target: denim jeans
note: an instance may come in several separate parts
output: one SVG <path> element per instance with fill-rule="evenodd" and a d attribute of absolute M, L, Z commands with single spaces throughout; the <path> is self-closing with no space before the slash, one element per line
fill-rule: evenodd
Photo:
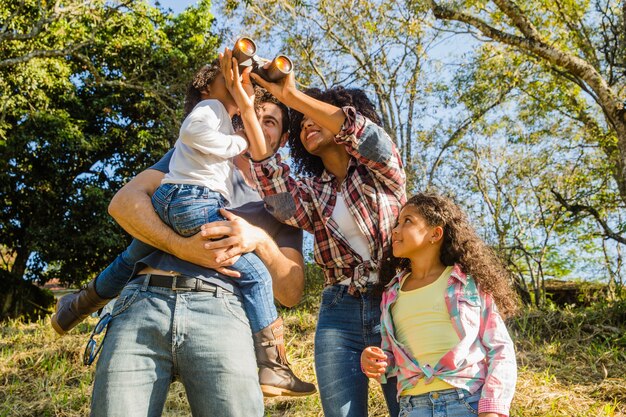
<path fill-rule="evenodd" d="M 116 298 L 130 279 L 131 279 L 135 263 L 155 251 L 155 248 L 136 239 L 133 239 L 130 245 L 103 271 L 99 274 L 95 281 L 95 287 L 97 294 L 104 298 Z"/>
<path fill-rule="evenodd" d="M 155 192 L 152 198 L 153 206 L 161 219 L 180 235 L 189 236 L 198 232 L 203 224 L 214 221 L 225 220 L 218 210 L 224 206 L 224 199 L 221 194 L 202 186 L 178 184 L 162 184 Z M 240 289 L 243 297 L 244 306 L 253 334 L 268 326 L 278 318 L 273 295 L 272 278 L 264 263 L 253 253 L 246 253 L 230 268 L 240 272 L 241 277 L 233 280 Z"/>
<path fill-rule="evenodd" d="M 194 417 L 258 417 L 263 415 L 263 401 L 259 383 L 250 327 L 238 297 L 219 288 L 214 292 L 176 292 L 166 288 L 148 287 L 145 280 L 143 284 L 131 284 L 124 289 L 115 305 L 96 369 L 91 412 L 92 417 L 108 416 L 146 417 L 161 416 L 170 384 L 175 377 L 182 382 Z"/>
<path fill-rule="evenodd" d="M 437 391 L 416 396 L 400 396 L 400 412 L 399 417 L 470 417 L 478 415 L 478 404 L 481 394 L 480 390 L 472 395 L 466 390 L 462 389 L 449 389 L 447 390 Z"/>
<path fill-rule="evenodd" d="M 335 285 L 323 290 L 315 338 L 315 367 L 322 405 L 325 417 L 363 417 L 368 415 L 368 379 L 360 369 L 360 356 L 365 347 L 374 345 L 379 347 L 381 343 L 380 326 L 380 296 L 374 296 L 369 292 L 355 298 L 347 293 L 347 286 Z M 388 382 L 382 385 L 383 391 L 391 417 L 397 417 L 399 409 L 396 397 L 396 378 L 390 378 Z"/>

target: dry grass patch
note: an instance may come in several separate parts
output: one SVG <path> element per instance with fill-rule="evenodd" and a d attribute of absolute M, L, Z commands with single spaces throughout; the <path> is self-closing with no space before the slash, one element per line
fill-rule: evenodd
<path fill-rule="evenodd" d="M 515 340 L 520 375 L 514 405 L 514 416 L 566 416 L 570 417 L 589 416 L 626 416 L 626 303 L 619 303 L 611 306 L 599 305 L 587 308 L 546 311 L 529 310 L 510 323 L 511 332 Z"/>
<path fill-rule="evenodd" d="M 526 312 L 509 324 L 515 341 L 520 371 L 511 417 L 626 417 L 626 305 L 602 306 L 585 309 L 542 312 L 534 310 Z M 9 416 L 31 417 L 60 416 L 75 417 L 88 415 L 94 368 L 82 366 L 83 347 L 97 319 L 90 319 L 68 335 L 60 338 L 51 330 L 49 318 L 40 322 L 27 324 L 17 321 L 0 324 L 0 417 Z M 315 381 L 313 361 L 313 344 L 318 300 L 317 296 L 308 296 L 298 308 L 280 310 L 286 325 L 286 340 L 288 356 L 297 374 L 307 381 Z M 305 417 L 322 416 L 319 395 L 296 399 L 267 399 L 266 403 L 266 416 Z M 184 389 L 179 382 L 172 384 L 163 416 L 174 417 L 190 415 Z M 380 386 L 371 381 L 370 416 L 379 417 L 387 415 Z"/>

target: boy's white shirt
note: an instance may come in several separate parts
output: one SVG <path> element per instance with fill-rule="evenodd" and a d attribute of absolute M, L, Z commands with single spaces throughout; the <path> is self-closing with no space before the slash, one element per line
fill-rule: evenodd
<path fill-rule="evenodd" d="M 223 195 L 230 202 L 232 198 L 232 183 L 233 167 L 231 158 L 243 152 L 247 147 L 247 141 L 240 136 L 235 135 L 230 116 L 221 102 L 214 99 L 200 101 L 183 121 L 169 166 L 170 170 L 165 176 L 161 183 L 187 184 L 204 186 Z"/>

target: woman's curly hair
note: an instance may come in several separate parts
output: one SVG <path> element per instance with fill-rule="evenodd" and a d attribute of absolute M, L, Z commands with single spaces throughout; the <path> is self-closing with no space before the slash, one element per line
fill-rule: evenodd
<path fill-rule="evenodd" d="M 478 235 L 469 222 L 466 215 L 451 199 L 433 193 L 419 193 L 408 200 L 405 206 L 413 206 L 430 227 L 441 226 L 443 230 L 443 240 L 441 248 L 440 259 L 445 266 L 459 265 L 464 272 L 472 277 L 482 291 L 491 294 L 502 316 L 506 317 L 514 314 L 518 306 L 518 299 L 511 287 L 509 274 L 495 253 Z M 389 257 L 384 271 L 389 272 L 389 268 L 396 271 L 410 268 L 410 260 Z M 384 274 L 381 267 L 381 278 L 386 277 L 388 281 L 391 274 Z"/>
<path fill-rule="evenodd" d="M 201 100 L 202 102 L 201 93 L 206 90 L 209 86 L 221 72 L 219 60 L 217 58 L 210 63 L 205 65 L 198 70 L 191 81 L 188 85 L 185 98 L 184 111 L 184 117 L 186 117 Z"/>
<path fill-rule="evenodd" d="M 373 104 L 362 89 L 351 88 L 347 89 L 341 86 L 338 86 L 324 91 L 316 88 L 312 88 L 304 91 L 307 95 L 324 102 L 340 107 L 350 106 L 355 108 L 361 114 L 381 127 L 381 122 Z M 289 142 L 291 152 L 291 156 L 294 162 L 294 166 L 296 173 L 308 176 L 320 176 L 324 170 L 324 166 L 321 158 L 311 154 L 305 149 L 300 139 L 301 127 L 301 123 L 303 119 L 303 114 L 292 110 L 291 116 Z"/>

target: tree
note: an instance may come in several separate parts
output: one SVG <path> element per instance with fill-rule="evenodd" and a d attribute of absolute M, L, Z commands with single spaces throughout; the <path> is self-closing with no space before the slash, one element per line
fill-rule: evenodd
<path fill-rule="evenodd" d="M 626 112 L 623 107 L 626 94 L 626 3 L 609 0 L 584 1 L 552 0 L 546 2 L 527 1 L 521 6 L 509 0 L 446 2 L 430 0 L 429 5 L 436 18 L 446 22 L 454 22 L 479 38 L 483 37 L 499 42 L 517 53 L 521 53 L 544 69 L 545 73 L 559 78 L 561 83 L 585 93 L 586 99 L 580 100 L 580 94 L 574 94 L 569 105 L 570 109 L 576 108 L 575 117 L 585 126 L 589 143 L 599 147 L 607 158 L 622 208 L 626 202 Z M 564 195 L 555 189 L 555 197 L 574 215 L 592 216 L 599 224 L 605 235 L 622 243 L 626 243 L 623 223 L 612 227 L 597 201 L 577 195 Z M 596 107 L 591 107 L 588 103 L 595 103 Z"/>
<path fill-rule="evenodd" d="M 129 242 L 105 211 L 113 193 L 131 176 L 153 162 L 168 149 L 175 138 L 182 114 L 182 101 L 186 85 L 194 71 L 213 57 L 219 40 L 211 31 L 213 22 L 209 1 L 203 1 L 177 16 L 139 1 L 109 1 L 101 0 L 54 2 L 0 0 L 0 92 L 3 104 L 0 109 L 0 197 L 3 203 L 0 213 L 0 245 L 10 262 L 4 262 L 2 278 L 19 287 L 25 280 L 43 282 L 55 277 L 66 283 L 77 284 L 94 277 Z"/>
<path fill-rule="evenodd" d="M 587 109 L 581 105 L 580 92 L 563 83 L 558 77 L 521 55 L 509 53 L 501 44 L 485 43 L 459 65 L 447 94 L 441 98 L 451 106 L 452 113 L 462 116 L 498 103 L 485 117 L 470 125 L 459 140 L 446 147 L 444 175 L 435 176 L 434 185 L 443 190 L 451 190 L 473 216 L 484 236 L 497 250 L 515 274 L 521 295 L 532 292 L 536 303 L 540 306 L 545 296 L 543 286 L 544 278 L 592 276 L 602 279 L 610 265 L 602 254 L 602 234 L 589 219 L 571 219 L 553 194 L 553 189 L 601 204 L 603 215 L 619 224 L 619 212 L 616 208 L 615 193 L 611 191 L 612 175 L 601 147 L 589 144 L 593 133 L 579 116 Z"/>
<path fill-rule="evenodd" d="M 458 151 L 471 153 L 463 158 L 470 161 L 462 175 L 472 194 L 478 191 L 481 204 L 475 204 L 479 209 L 476 215 L 478 222 L 484 222 L 482 229 L 488 241 L 495 242 L 494 247 L 513 273 L 517 289 L 526 303 L 530 303 L 532 298 L 538 307 L 545 304 L 545 281 L 547 277 L 558 278 L 571 274 L 580 263 L 570 261 L 572 251 L 567 249 L 574 246 L 571 241 L 576 239 L 576 234 L 564 233 L 564 213 L 556 203 L 545 184 L 555 179 L 555 171 L 542 169 L 547 166 L 554 166 L 554 153 L 545 152 L 538 158 L 531 159 L 526 156 L 535 150 L 533 143 L 522 143 L 512 146 L 504 141 L 498 143 L 475 140 L 471 147 Z M 541 171 L 540 175 L 530 175 Z"/>

